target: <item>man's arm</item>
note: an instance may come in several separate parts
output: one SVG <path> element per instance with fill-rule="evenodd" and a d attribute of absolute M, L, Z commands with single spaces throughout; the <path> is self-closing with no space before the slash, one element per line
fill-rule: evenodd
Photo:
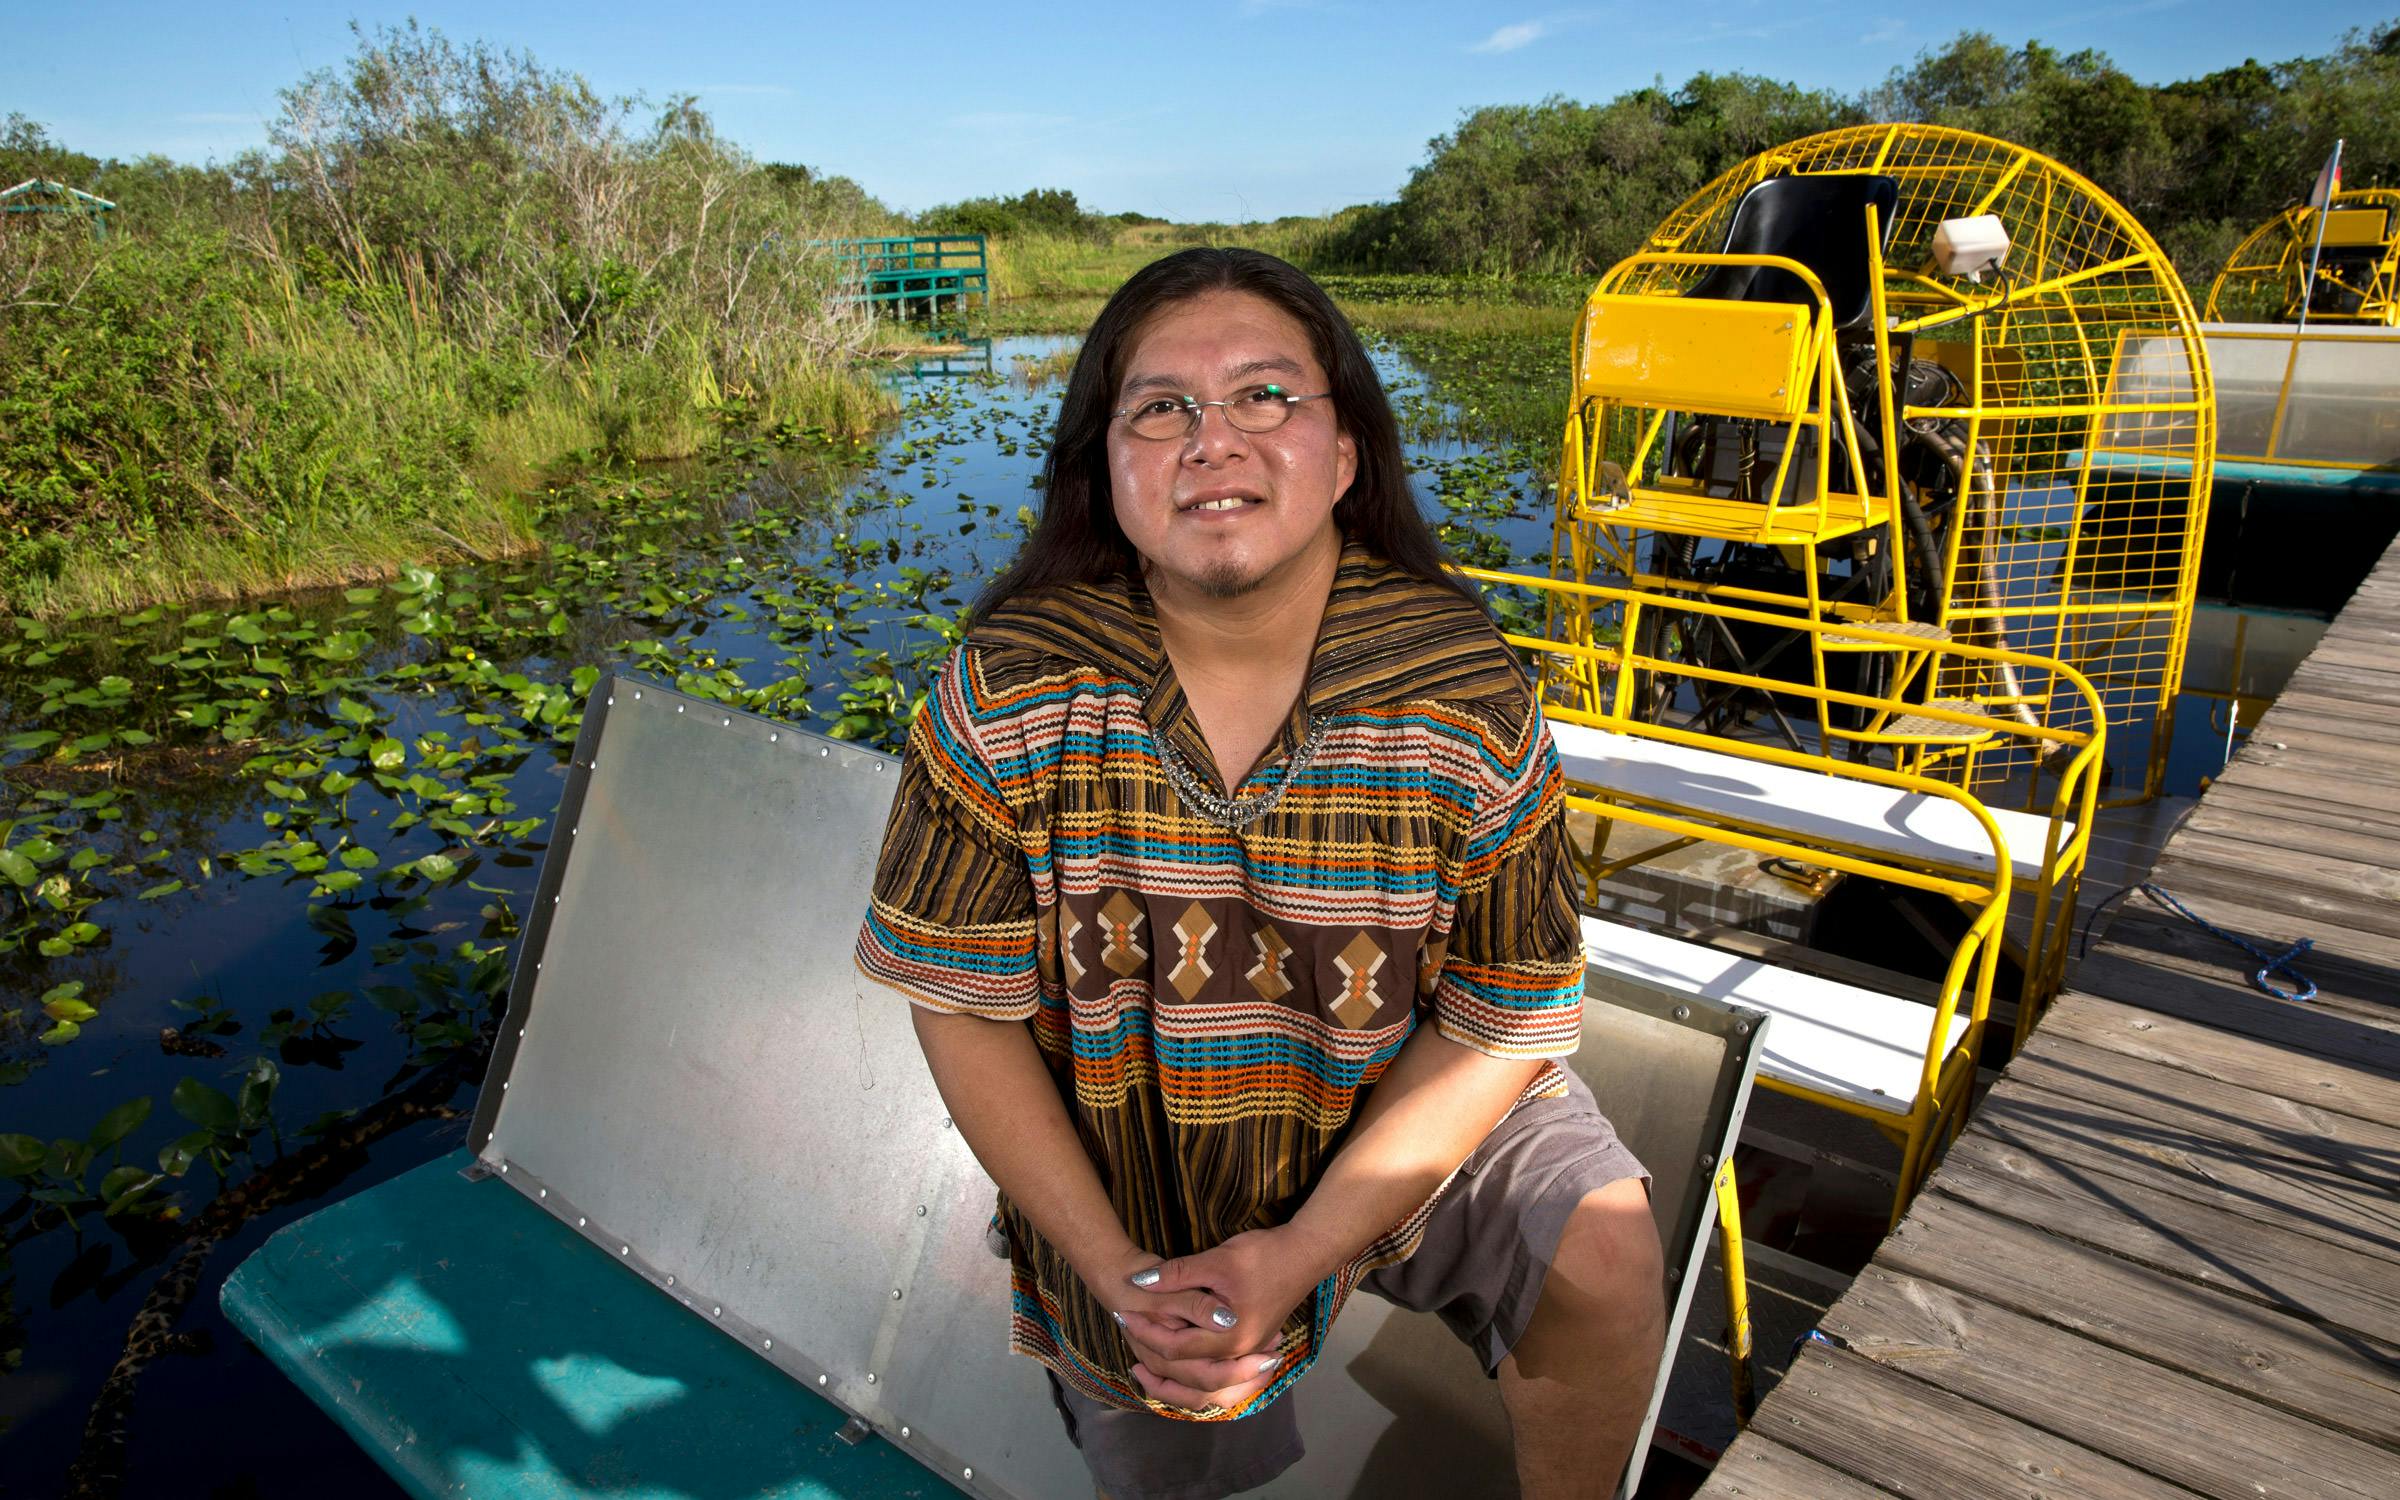
<path fill-rule="evenodd" d="M 1178 1324 L 1205 1322 L 1220 1300 L 1196 1290 L 1161 1295 L 1134 1288 L 1129 1276 L 1160 1261 L 1133 1241 L 1118 1217 L 1026 1025 L 911 1007 L 916 1034 L 944 1103 L 980 1165 L 1049 1244 L 1058 1250 L 1105 1308 L 1119 1313 L 1134 1305 Z"/>

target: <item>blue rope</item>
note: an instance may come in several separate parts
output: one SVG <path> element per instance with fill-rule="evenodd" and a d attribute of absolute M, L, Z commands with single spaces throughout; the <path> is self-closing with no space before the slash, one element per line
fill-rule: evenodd
<path fill-rule="evenodd" d="M 2162 907 L 2217 938 L 2242 950 L 2263 966 L 2251 975 L 2252 984 L 2270 996 L 2287 1002 L 2306 1003 L 2316 999 L 2319 987 L 2296 967 L 2296 962 L 2313 949 L 2313 938 L 2302 937 L 2279 951 L 2271 952 L 2243 936 L 2220 927 L 2193 912 L 2158 883 L 2145 881 L 2121 888 L 2098 904 L 2086 921 L 2082 944 L 2087 947 L 2092 923 L 2109 905 L 2137 890 Z M 2269 976 L 2281 973 L 2297 986 L 2289 991 L 2273 983 Z"/>

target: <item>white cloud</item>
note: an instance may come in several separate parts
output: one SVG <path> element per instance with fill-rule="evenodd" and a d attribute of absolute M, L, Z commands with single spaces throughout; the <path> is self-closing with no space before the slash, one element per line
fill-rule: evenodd
<path fill-rule="evenodd" d="M 1470 48 L 1470 52 L 1494 54 L 1510 52 L 1526 46 L 1543 36 L 1549 28 L 1547 22 L 1533 21 L 1502 26 Z"/>

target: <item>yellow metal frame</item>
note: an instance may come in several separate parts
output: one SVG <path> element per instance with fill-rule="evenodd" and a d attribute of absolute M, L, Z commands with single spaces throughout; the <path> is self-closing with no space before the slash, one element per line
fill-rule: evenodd
<path fill-rule="evenodd" d="M 2205 305 L 2208 321 L 2296 321 L 2304 294 L 2319 209 L 2304 204 L 2288 210 L 2256 229 L 2240 243 L 2210 286 Z M 2361 293 L 2361 308 L 2351 313 L 2309 312 L 2309 324 L 2400 327 L 2400 188 L 2358 188 L 2337 193 L 2328 207 L 2332 215 L 2378 210 L 2383 216 L 2384 232 L 2380 240 L 2366 241 L 2378 250 L 2364 286 L 2349 288 Z M 2336 223 L 2329 218 L 2327 245 L 2343 249 L 2354 243 L 2335 238 Z M 2329 279 L 2320 261 L 2318 278 Z"/>
<path fill-rule="evenodd" d="M 1746 1427 L 1755 1408 L 1752 1337 L 1747 1296 L 1746 1272 L 1740 1203 L 1731 1153 L 1716 1166 L 1713 1185 L 1717 1206 L 1717 1228 L 1727 1313 L 1725 1336 L 1733 1402 L 1738 1425 Z"/>
<path fill-rule="evenodd" d="M 1889 371 L 1897 336 L 1960 377 L 1962 404 L 1896 409 L 1889 379 L 1878 393 L 1885 434 L 1919 422 L 1963 430 L 1954 508 L 1941 524 L 1938 597 L 1926 620 L 2001 656 L 1938 655 L 1921 636 L 1881 643 L 1893 656 L 1893 698 L 1975 702 L 1996 722 L 2069 722 L 2089 704 L 2033 698 L 2011 675 L 2021 661 L 2060 658 L 2105 688 L 2099 720 L 2114 729 L 2147 728 L 2149 758 L 2110 805 L 2148 800 L 2162 785 L 2216 445 L 2213 384 L 2190 298 L 2155 240 L 2101 189 L 2049 157 L 1988 137 L 1923 125 L 1874 125 L 1824 133 L 1764 152 L 1707 185 L 1669 215 L 1641 250 L 1603 276 L 1592 301 L 1679 300 L 1716 264 L 1771 265 L 1804 279 L 1816 305 L 1798 309 L 1818 337 L 1831 317 L 1822 286 L 1789 260 L 1694 253 L 1721 240 L 1741 195 L 1771 176 L 1870 172 L 1894 177 L 1902 190 L 1889 229 L 1870 217 L 1872 320 L 1858 334 L 1875 342 L 1878 369 Z M 1907 620 L 1911 541 L 1898 519 L 1898 443 L 1886 442 L 1880 466 L 1850 466 L 1880 496 L 1832 497 L 1819 488 L 1783 502 L 1795 424 L 1744 410 L 1745 401 L 1674 391 L 1685 406 L 1635 405 L 1632 389 L 1587 390 L 1589 307 L 1578 341 L 1549 572 L 1560 581 L 1611 575 L 1641 589 L 1743 603 L 1862 624 Z M 1753 419 L 1787 432 L 1772 488 L 1748 507 L 1653 474 L 1665 410 Z M 1662 577 L 1639 566 L 1644 531 L 1783 547 L 1805 579 L 1788 595 Z M 1871 528 L 1892 551 L 1893 597 L 1826 604 L 1816 554 L 1825 543 Z M 2013 241 L 2006 270 L 1982 284 L 1939 271 L 1930 244 L 1941 220 L 1985 213 L 2001 216 Z M 1976 767 L 1976 785 L 1994 785 L 2037 771 L 2021 736 L 1983 737 L 1963 722 L 1956 737 L 1930 748 Z M 1826 335 L 1811 374 L 1819 475 L 1837 436 L 1858 451 L 1833 340 Z M 2093 464 L 2094 452 L 2129 442 L 2141 454 L 2175 460 L 2153 480 Z M 1897 751 L 1909 742 L 1887 730 L 1896 713 L 1839 736 Z M 1552 637 L 1591 642 L 1596 627 L 1573 611 L 1548 622 Z M 1821 655 L 1810 664 L 1815 687 L 1827 685 Z M 1926 720 L 1923 701 L 1903 701 L 1905 712 Z"/>
<path fill-rule="evenodd" d="M 2045 841 L 2031 888 L 2014 1041 L 2021 1046 L 2036 1019 L 2064 984 L 2076 900 L 2096 812 L 2106 726 L 2098 691 L 2086 676 L 2056 661 L 1954 641 L 1932 643 L 1868 625 L 1814 621 L 1784 613 L 1631 589 L 1473 568 L 1457 572 L 1482 583 L 1531 589 L 1554 601 L 1551 614 L 1587 620 L 1612 613 L 1620 623 L 1611 640 L 1596 631 L 1577 641 L 1503 633 L 1509 643 L 1533 654 L 1550 716 L 1643 738 L 1942 797 L 1965 804 L 1995 841 L 1995 863 L 2005 877 L 2011 864 L 2004 836 L 1969 788 L 1981 746 L 1891 745 L 1888 766 L 1692 732 L 1646 721 L 1634 712 L 1639 679 L 1701 682 L 1814 699 L 1821 718 L 1835 705 L 1876 715 L 1905 712 L 1983 724 L 2008 745 L 2034 747 L 2024 758 L 2045 769 L 2028 783 L 2022 809 L 2045 818 Z M 1644 612 L 1687 614 L 1793 632 L 1853 635 L 1926 654 L 1937 672 L 1960 662 L 1999 666 L 2052 679 L 2052 694 L 2074 700 L 2085 728 L 2071 729 L 2010 719 L 1971 721 L 1963 714 L 1817 685 L 1764 678 L 1642 653 L 1633 648 Z M 1597 900 L 1598 882 L 1630 861 L 1602 862 L 1607 825 L 1621 821 L 1679 838 L 1723 844 L 1938 893 L 1972 912 L 1997 899 L 1995 922 L 2004 917 L 2008 891 L 1992 892 L 1987 876 L 1967 865 L 1936 860 L 1907 864 L 1882 851 L 1823 837 L 1801 838 L 1769 821 L 1661 804 L 1648 806 L 1571 782 L 1569 803 L 1601 819 L 1591 848 L 1575 850 L 1586 879 L 1586 901 Z M 2054 775 L 2055 787 L 2044 798 L 2040 782 Z"/>

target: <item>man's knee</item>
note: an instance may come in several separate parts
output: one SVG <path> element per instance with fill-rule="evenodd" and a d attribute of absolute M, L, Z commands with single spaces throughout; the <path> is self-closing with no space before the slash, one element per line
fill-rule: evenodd
<path fill-rule="evenodd" d="M 1553 1261 L 1551 1276 L 1564 1279 L 1584 1299 L 1608 1305 L 1622 1315 L 1663 1311 L 1663 1255 L 1645 1183 L 1638 1177 L 1622 1179 L 1585 1195 L 1571 1213 Z"/>

